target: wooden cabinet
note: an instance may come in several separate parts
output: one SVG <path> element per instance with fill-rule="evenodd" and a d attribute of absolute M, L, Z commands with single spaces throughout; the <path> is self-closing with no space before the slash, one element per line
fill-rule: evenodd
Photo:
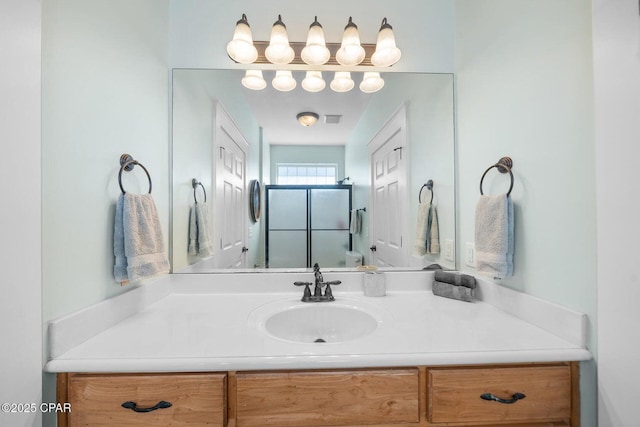
<path fill-rule="evenodd" d="M 71 404 L 71 413 L 60 413 L 58 426 L 150 426 L 311 427 L 318 426 L 423 427 L 516 426 L 520 427 L 579 426 L 579 362 L 564 363 L 358 369 L 232 372 L 222 373 L 110 374 L 58 374 L 58 402 Z M 136 409 L 151 409 L 164 400 L 172 405 L 142 413 L 121 406 L 126 402 L 134 402 Z"/>
<path fill-rule="evenodd" d="M 130 426 L 226 426 L 226 374 L 191 374 L 176 373 L 174 374 L 60 374 L 58 381 L 58 399 L 71 403 L 71 412 L 65 414 L 67 419 L 59 418 L 59 425 L 72 427 L 81 426 L 117 426 L 121 427 Z"/>
<path fill-rule="evenodd" d="M 285 372 L 244 372 L 236 374 L 236 418 L 238 427 L 255 427 L 272 426 L 283 427 L 306 426 L 332 426 L 413 423 L 418 423 L 420 419 L 419 408 L 419 379 L 417 367 L 408 369 L 385 369 Z"/>

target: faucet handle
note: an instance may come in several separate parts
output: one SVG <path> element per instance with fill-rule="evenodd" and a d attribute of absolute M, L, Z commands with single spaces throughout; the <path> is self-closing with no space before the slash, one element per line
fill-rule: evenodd
<path fill-rule="evenodd" d="M 308 286 L 314 284 L 310 282 L 295 281 L 297 282 L 292 283 L 296 286 Z"/>
<path fill-rule="evenodd" d="M 341 284 L 341 281 L 339 280 L 335 280 L 333 281 L 323 282 L 322 285 L 337 285 Z"/>

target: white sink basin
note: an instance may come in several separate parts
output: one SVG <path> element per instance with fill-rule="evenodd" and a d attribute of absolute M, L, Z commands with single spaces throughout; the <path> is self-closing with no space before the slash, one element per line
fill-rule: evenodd
<path fill-rule="evenodd" d="M 365 311 L 349 306 L 329 302 L 327 303 L 307 303 L 286 309 L 270 315 L 264 322 L 264 330 L 270 335 L 285 340 L 303 343 L 335 343 L 348 341 L 360 338 L 370 334 L 375 331 L 378 325 L 377 319 Z"/>

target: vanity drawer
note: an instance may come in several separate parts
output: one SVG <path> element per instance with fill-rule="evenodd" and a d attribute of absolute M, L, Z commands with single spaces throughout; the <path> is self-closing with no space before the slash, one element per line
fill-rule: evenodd
<path fill-rule="evenodd" d="M 511 367 L 475 367 L 453 368 L 431 368 L 428 372 L 428 396 L 427 409 L 429 423 L 452 423 L 475 422 L 481 423 L 519 421 L 559 421 L 571 419 L 571 367 L 563 364 Z M 516 392 L 526 396 L 511 403 L 502 403 L 481 398 L 482 395 L 490 394 L 505 400 L 512 400 Z"/>
<path fill-rule="evenodd" d="M 226 426 L 226 374 L 188 374 L 171 374 L 138 374 L 134 375 L 106 374 L 70 374 L 67 380 L 68 400 L 71 404 L 71 411 L 68 415 L 68 426 Z M 137 408 L 152 408 L 161 401 L 170 402 L 172 406 L 145 412 L 136 412 L 122 407 L 123 402 L 134 402 Z"/>
<path fill-rule="evenodd" d="M 409 369 L 381 369 L 325 371 L 251 372 L 237 373 L 236 381 L 237 427 L 266 426 L 288 427 L 293 426 L 349 426 L 379 424 L 419 423 L 419 376 L 417 367 Z"/>

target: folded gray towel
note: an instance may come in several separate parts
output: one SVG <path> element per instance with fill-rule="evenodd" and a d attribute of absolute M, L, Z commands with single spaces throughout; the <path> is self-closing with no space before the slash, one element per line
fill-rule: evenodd
<path fill-rule="evenodd" d="M 514 217 L 512 200 L 507 194 L 491 196 L 481 195 L 476 208 L 475 225 L 475 246 L 476 268 L 479 273 L 498 278 L 504 278 L 513 274 L 514 228 Z"/>
<path fill-rule="evenodd" d="M 127 193 L 120 196 L 117 202 L 114 229 L 114 253 L 115 257 L 114 276 L 117 282 L 136 281 L 162 274 L 168 273 L 170 269 L 156 206 L 150 193 L 140 195 Z"/>
<path fill-rule="evenodd" d="M 463 286 L 468 288 L 475 289 L 476 287 L 476 281 L 475 277 L 457 272 L 435 271 L 435 281 L 452 284 L 458 286 Z"/>
<path fill-rule="evenodd" d="M 458 286 L 451 284 L 442 282 L 434 281 L 432 289 L 433 294 L 439 296 L 468 302 L 472 302 L 475 298 L 475 289 L 470 288 L 463 286 Z"/>

